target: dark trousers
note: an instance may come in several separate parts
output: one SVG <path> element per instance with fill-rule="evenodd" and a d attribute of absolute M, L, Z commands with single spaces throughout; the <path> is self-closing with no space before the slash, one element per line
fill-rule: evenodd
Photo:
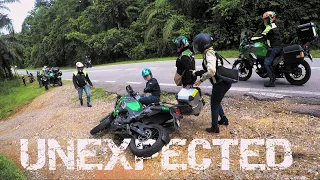
<path fill-rule="evenodd" d="M 273 74 L 272 65 L 272 61 L 274 60 L 275 56 L 281 52 L 281 49 L 279 48 L 269 48 L 268 51 L 267 55 L 264 61 L 264 64 L 267 71 L 268 75 L 270 79 L 274 79 L 275 78 Z"/>
<path fill-rule="evenodd" d="M 158 103 L 160 102 L 160 98 L 159 96 L 155 96 L 151 95 L 149 96 L 141 96 L 141 98 L 139 100 L 140 103 L 143 104 L 148 105 L 152 103 Z"/>
<path fill-rule="evenodd" d="M 222 100 L 227 91 L 230 89 L 232 84 L 228 83 L 226 83 L 223 81 L 213 85 L 212 87 L 211 102 L 210 100 L 211 108 L 211 113 L 212 125 L 216 125 L 218 122 L 218 117 L 220 114 L 220 117 L 224 116 L 224 112 L 221 103 Z"/>

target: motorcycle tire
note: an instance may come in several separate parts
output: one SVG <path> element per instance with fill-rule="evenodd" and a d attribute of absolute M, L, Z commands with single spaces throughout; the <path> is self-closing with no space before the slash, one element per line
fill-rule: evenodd
<path fill-rule="evenodd" d="M 131 138 L 131 141 L 129 146 L 132 153 L 138 157 L 150 157 L 154 154 L 160 151 L 165 144 L 163 140 L 162 141 L 162 136 L 169 136 L 169 135 L 165 128 L 159 125 L 155 124 L 150 124 L 148 125 L 152 126 L 152 130 L 156 130 L 158 135 L 158 137 L 156 137 L 156 143 L 155 141 L 152 145 L 145 149 L 139 149 L 136 144 L 136 140 L 139 141 L 138 139 L 140 135 L 136 134 Z"/>
<path fill-rule="evenodd" d="M 48 90 L 48 84 L 46 82 L 45 84 L 44 87 L 45 85 L 45 90 Z"/>
<path fill-rule="evenodd" d="M 91 135 L 94 135 L 110 127 L 111 119 L 109 114 L 108 116 L 107 116 L 100 121 L 100 124 L 93 128 L 90 132 Z"/>
<path fill-rule="evenodd" d="M 58 85 L 61 86 L 63 85 L 62 81 L 60 80 L 59 79 Z"/>
<path fill-rule="evenodd" d="M 252 68 L 249 68 L 248 65 L 244 64 L 246 65 L 243 65 L 245 69 L 245 70 L 249 72 L 244 76 L 242 76 L 241 71 L 242 73 L 242 68 L 239 67 L 238 69 L 239 71 L 239 80 L 242 81 L 247 81 L 252 75 Z M 237 65 L 241 65 L 240 66 L 243 64 L 239 64 L 242 62 L 237 61 L 239 62 L 235 62 L 232 67 L 233 68 L 237 67 Z"/>
<path fill-rule="evenodd" d="M 310 79 L 311 75 L 311 70 L 310 66 L 307 61 L 302 61 L 302 63 L 298 65 L 302 65 L 304 68 L 306 72 L 305 76 L 300 80 L 297 80 L 292 77 L 293 76 L 295 76 L 291 73 L 285 73 L 285 77 L 290 84 L 295 85 L 296 85 L 300 86 L 306 83 Z"/>

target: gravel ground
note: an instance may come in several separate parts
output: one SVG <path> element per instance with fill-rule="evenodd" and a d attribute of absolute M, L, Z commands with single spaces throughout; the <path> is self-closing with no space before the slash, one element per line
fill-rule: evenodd
<path fill-rule="evenodd" d="M 200 163 L 201 158 L 210 158 L 212 162 L 211 166 L 203 171 L 196 171 L 192 169 L 171 171 L 162 169 L 161 160 L 161 155 L 151 160 L 144 160 L 144 169 L 139 171 L 133 170 L 124 170 L 119 161 L 112 171 L 104 170 L 85 171 L 67 170 L 61 161 L 58 161 L 57 171 L 49 171 L 47 163 L 44 169 L 36 171 L 24 171 L 29 179 L 148 179 L 152 178 L 161 179 L 277 179 L 320 179 L 320 127 L 319 118 L 315 116 L 295 113 L 290 110 L 304 109 L 320 107 L 316 105 L 299 104 L 289 100 L 271 101 L 258 101 L 251 97 L 227 97 L 222 101 L 231 124 L 227 127 L 221 126 L 221 134 L 208 134 L 204 130 L 211 122 L 208 102 L 199 117 L 187 116 L 182 120 L 181 133 L 171 132 L 171 138 L 186 139 L 186 146 L 170 146 L 170 148 L 179 152 L 180 156 L 172 158 L 169 162 L 179 164 L 188 164 L 187 159 L 188 145 L 192 139 L 205 139 L 211 144 L 211 150 L 204 150 L 197 147 L 197 162 Z M 29 139 L 30 158 L 35 160 L 37 156 L 35 139 L 56 139 L 64 151 L 68 140 L 88 139 L 90 130 L 98 124 L 99 120 L 112 110 L 114 96 L 105 99 L 93 100 L 93 108 L 81 107 L 76 99 L 77 93 L 71 85 L 66 85 L 51 90 L 47 93 L 37 98 L 31 103 L 4 121 L 0 121 L 0 151 L 20 165 L 20 139 Z M 293 154 L 293 163 L 289 168 L 279 171 L 241 171 L 239 163 L 239 145 L 230 149 L 230 171 L 221 171 L 221 152 L 219 146 L 212 146 L 212 139 L 247 139 L 286 139 L 290 141 Z M 94 162 L 107 163 L 110 157 L 100 148 L 94 148 L 98 151 Z M 265 164 L 265 148 L 257 148 L 260 157 L 250 159 L 248 162 Z M 134 157 L 128 149 L 125 154 L 128 161 L 134 169 Z M 98 138 L 114 138 L 110 133 Z M 277 160 L 281 161 L 281 155 L 277 155 Z"/>

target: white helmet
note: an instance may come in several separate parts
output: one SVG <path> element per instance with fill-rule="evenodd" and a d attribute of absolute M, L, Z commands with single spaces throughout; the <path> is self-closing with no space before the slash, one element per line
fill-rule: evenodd
<path fill-rule="evenodd" d="M 77 62 L 76 65 L 77 68 L 83 68 L 84 66 L 81 62 Z"/>

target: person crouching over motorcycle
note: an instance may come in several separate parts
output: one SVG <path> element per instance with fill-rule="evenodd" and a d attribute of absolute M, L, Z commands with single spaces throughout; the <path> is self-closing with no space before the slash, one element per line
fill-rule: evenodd
<path fill-rule="evenodd" d="M 87 98 L 87 105 L 88 107 L 92 107 L 92 105 L 90 103 L 90 91 L 87 83 L 89 83 L 90 86 L 93 87 L 93 85 L 89 78 L 89 77 L 87 72 L 83 70 L 84 66 L 81 62 L 77 62 L 76 65 L 77 70 L 73 73 L 73 83 L 75 88 L 78 92 L 78 94 L 81 106 L 83 105 L 83 101 L 82 96 L 83 90 L 85 91 Z"/>
<path fill-rule="evenodd" d="M 203 70 L 192 72 L 196 76 L 201 76 L 200 80 L 196 81 L 195 85 L 198 86 L 203 82 L 208 79 L 209 79 L 212 85 L 212 91 L 210 103 L 211 105 L 211 115 L 212 123 L 211 127 L 206 129 L 207 132 L 214 133 L 218 133 L 220 132 L 218 124 L 225 125 L 229 125 L 228 120 L 224 114 L 223 108 L 221 102 L 223 98 L 227 91 L 231 88 L 231 84 L 224 81 L 216 76 L 216 67 L 223 63 L 217 58 L 213 49 L 213 37 L 208 34 L 201 33 L 196 35 L 193 42 L 193 48 L 195 53 L 200 52 L 203 54 L 203 63 L 202 61 Z M 221 119 L 218 121 L 219 114 Z"/>
<path fill-rule="evenodd" d="M 144 96 L 141 96 L 141 98 L 139 98 L 139 102 L 146 105 L 153 103 L 159 103 L 160 101 L 160 96 L 161 92 L 159 84 L 156 78 L 153 77 L 152 74 L 151 70 L 148 68 L 144 68 L 142 71 L 142 75 L 144 79 L 145 80 L 147 81 L 146 86 L 146 87 L 144 90 Z M 152 95 L 148 95 L 147 97 L 147 93 L 149 93 Z"/>
<path fill-rule="evenodd" d="M 281 36 L 278 28 L 275 23 L 277 16 L 275 12 L 271 11 L 268 11 L 263 14 L 263 20 L 266 27 L 262 34 L 263 37 L 254 37 L 253 39 L 263 38 L 267 40 L 269 48 L 265 59 L 264 62 L 265 67 L 268 75 L 270 79 L 270 81 L 265 83 L 264 86 L 267 87 L 275 87 L 275 80 L 276 80 L 272 66 L 272 63 L 274 59 L 281 51 L 282 45 L 281 40 Z"/>

